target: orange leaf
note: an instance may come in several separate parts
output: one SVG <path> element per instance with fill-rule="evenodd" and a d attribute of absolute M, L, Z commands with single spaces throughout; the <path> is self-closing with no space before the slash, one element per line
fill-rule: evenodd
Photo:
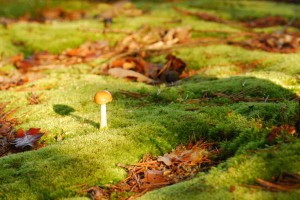
<path fill-rule="evenodd" d="M 41 128 L 31 128 L 27 131 L 28 135 L 37 135 L 39 133 L 40 129 Z"/>
<path fill-rule="evenodd" d="M 126 59 L 121 58 L 113 61 L 112 60 L 111 67 L 114 68 L 119 68 L 123 66 L 126 61 Z"/>
<path fill-rule="evenodd" d="M 65 53 L 66 55 L 71 57 L 76 56 L 80 56 L 81 49 L 77 48 L 73 49 L 71 49 L 66 51 Z"/>
<path fill-rule="evenodd" d="M 35 61 L 29 60 L 23 60 L 21 61 L 16 62 L 16 67 L 19 69 L 23 69 L 25 70 L 32 67 L 38 63 L 33 62 Z"/>
<path fill-rule="evenodd" d="M 19 129 L 17 132 L 16 136 L 17 138 L 21 138 L 25 136 L 25 131 L 23 129 Z"/>
<path fill-rule="evenodd" d="M 24 58 L 23 54 L 18 54 L 10 58 L 11 62 L 14 64 L 20 61 L 24 60 Z"/>

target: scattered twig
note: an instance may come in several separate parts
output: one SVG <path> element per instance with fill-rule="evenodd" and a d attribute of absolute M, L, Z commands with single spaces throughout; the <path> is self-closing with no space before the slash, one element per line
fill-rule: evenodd
<path fill-rule="evenodd" d="M 123 90 L 119 90 L 119 94 L 120 93 L 127 96 L 135 98 L 147 97 L 151 95 L 149 94 L 145 94 L 137 93 L 129 91 Z"/>
<path fill-rule="evenodd" d="M 78 30 L 86 32 L 103 33 L 101 34 L 110 33 L 114 33 L 118 34 L 119 33 L 128 34 L 132 34 L 135 32 L 126 30 L 120 29 L 122 30 L 110 29 L 103 29 L 103 30 L 88 28 L 81 28 Z"/>
<path fill-rule="evenodd" d="M 300 188 L 300 175 L 296 174 L 292 174 L 283 172 L 277 178 L 271 182 L 272 181 L 267 181 L 260 178 L 256 178 L 256 181 L 258 185 L 241 185 L 244 187 L 252 188 L 256 189 L 260 189 L 268 191 L 277 192 L 281 191 L 282 192 L 290 192 L 296 189 Z"/>
<path fill-rule="evenodd" d="M 193 12 L 186 10 L 183 9 L 175 6 L 174 8 L 173 6 L 174 10 L 175 10 L 180 13 L 186 15 L 192 15 L 197 17 L 203 20 L 208 21 L 222 23 L 228 23 L 228 22 L 224 20 L 217 16 L 215 16 L 211 14 L 204 12 Z"/>
<path fill-rule="evenodd" d="M 264 179 L 256 178 L 257 183 L 267 188 L 274 189 L 281 191 L 286 191 L 290 192 L 292 190 L 290 189 L 285 187 L 271 182 L 263 180 Z"/>

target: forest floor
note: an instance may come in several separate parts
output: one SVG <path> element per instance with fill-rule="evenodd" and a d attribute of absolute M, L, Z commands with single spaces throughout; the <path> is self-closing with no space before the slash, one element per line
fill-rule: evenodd
<path fill-rule="evenodd" d="M 0 195 L 0 199 L 134 199 L 289 199 L 298 199 L 300 194 L 300 143 L 299 139 L 300 113 L 299 103 L 300 91 L 300 5 L 267 1 L 226 1 L 218 0 L 149 2 L 145 1 L 121 2 L 112 4 L 83 1 L 43 1 L 33 0 L 26 3 L 19 0 L 0 3 Z M 100 105 L 94 104 L 94 95 L 101 90 L 107 90 L 113 95 L 113 101 L 107 104 L 108 128 L 100 129 Z"/>

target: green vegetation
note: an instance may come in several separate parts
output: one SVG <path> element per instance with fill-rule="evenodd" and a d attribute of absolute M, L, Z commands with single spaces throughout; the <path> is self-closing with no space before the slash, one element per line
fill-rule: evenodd
<path fill-rule="evenodd" d="M 80 192 L 82 183 L 91 186 L 115 183 L 127 176 L 125 171 L 116 164 L 131 164 L 140 160 L 144 154 L 161 155 L 170 151 L 181 143 L 185 144 L 192 138 L 204 138 L 210 142 L 214 142 L 223 149 L 220 155 L 221 163 L 208 171 L 199 173 L 196 177 L 190 180 L 147 193 L 140 199 L 298 199 L 300 191 L 274 193 L 269 191 L 253 190 L 242 186 L 255 183 L 255 178 L 270 180 L 272 176 L 278 176 L 281 172 L 300 173 L 299 149 L 300 143 L 298 138 L 292 137 L 287 141 L 279 141 L 276 146 L 267 144 L 266 137 L 273 126 L 285 124 L 293 125 L 297 119 L 298 103 L 293 100 L 300 91 L 299 75 L 300 71 L 300 53 L 284 54 L 266 52 L 259 50 L 251 50 L 225 44 L 176 48 L 173 53 L 186 62 L 189 69 L 200 70 L 198 74 L 180 81 L 174 86 L 163 85 L 155 86 L 90 73 L 93 67 L 83 64 L 60 69 L 54 69 L 41 72 L 43 78 L 6 90 L 0 91 L 0 103 L 11 102 L 6 110 L 19 108 L 14 115 L 20 122 L 17 128 L 28 129 L 32 127 L 40 127 L 45 134 L 42 138 L 46 146 L 37 150 L 14 154 L 0 158 L 0 199 L 59 199 L 86 196 Z M 34 52 L 47 51 L 54 53 L 59 53 L 68 48 L 78 47 L 86 41 L 107 40 L 112 45 L 124 37 L 125 33 L 111 33 L 91 32 L 86 29 L 96 29 L 103 30 L 103 25 L 98 19 L 88 18 L 77 21 L 58 21 L 42 24 L 26 21 L 12 23 L 8 29 L 0 27 L 0 51 L 7 58 L 18 53 L 30 55 Z M 182 16 L 173 10 L 171 3 L 153 3 L 137 1 L 137 6 L 148 11 L 141 16 L 129 17 L 121 15 L 113 19 L 112 29 L 132 31 L 146 24 L 152 27 L 189 27 L 199 30 L 222 30 L 232 32 L 241 32 L 243 27 L 204 21 L 192 16 Z M 228 19 L 246 19 L 264 16 L 271 14 L 291 18 L 300 6 L 258 1 L 208 1 L 185 1 L 175 5 L 195 11 L 201 9 Z M 33 12 L 38 8 L 44 7 L 43 1 L 33 1 L 34 6 L 19 0 L 0 7 L 0 16 L 18 17 L 27 12 Z M 100 107 L 93 102 L 93 97 L 96 92 L 104 89 L 111 92 L 114 99 L 107 106 L 108 129 L 99 131 Z M 64 7 L 74 10 L 90 8 L 93 14 L 107 6 L 73 1 L 66 1 L 60 4 L 51 4 L 50 7 Z M 277 101 L 236 102 L 224 97 L 215 97 L 214 93 L 222 93 L 231 96 L 242 93 L 245 98 L 280 99 Z M 41 104 L 29 105 L 27 97 L 30 92 L 41 95 Z M 120 90 L 149 95 L 141 98 L 133 98 L 122 94 Z M 151 61 L 163 63 L 165 55 L 151 57 Z M 10 66 L 0 67 L 0 72 L 7 70 L 13 74 L 15 69 Z M 182 17 L 181 23 L 165 23 Z M 221 38 L 225 35 L 215 33 L 214 37 Z M 231 186 L 236 188 L 230 193 Z M 195 34 L 195 38 L 203 36 Z M 204 100 L 207 95 L 210 99 Z"/>
<path fill-rule="evenodd" d="M 9 1 L 3 0 L 0 2 L 1 4 L 0 15 L 3 16 L 11 18 L 24 16 L 22 15 L 26 14 L 37 15 L 39 10 L 47 8 L 55 8 L 62 7 L 66 9 L 67 10 L 77 10 L 90 9 L 94 6 L 93 5 L 85 1 L 80 0 L 70 1 L 52 1 L 47 0 L 43 1 L 35 0 L 29 1 L 23 0 L 19 0 Z"/>

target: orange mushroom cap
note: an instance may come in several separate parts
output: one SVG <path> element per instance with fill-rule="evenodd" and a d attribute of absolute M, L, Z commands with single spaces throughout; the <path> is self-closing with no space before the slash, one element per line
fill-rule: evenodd
<path fill-rule="evenodd" d="M 105 104 L 112 101 L 112 97 L 111 93 L 105 90 L 97 92 L 95 96 L 94 95 L 94 99 L 95 103 L 100 104 Z"/>

